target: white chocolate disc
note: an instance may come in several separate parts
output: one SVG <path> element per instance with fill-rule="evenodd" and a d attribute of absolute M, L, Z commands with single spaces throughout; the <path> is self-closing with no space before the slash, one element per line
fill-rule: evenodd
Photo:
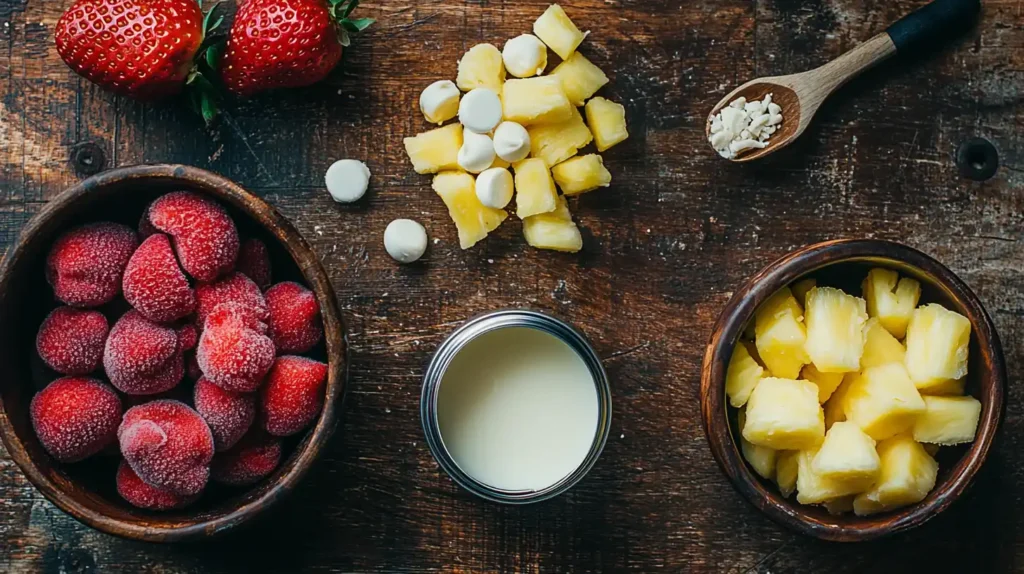
<path fill-rule="evenodd" d="M 421 94 L 419 101 L 420 110 L 428 122 L 440 125 L 456 116 L 458 112 L 461 93 L 455 84 L 448 80 L 440 80 L 429 85 Z"/>
<path fill-rule="evenodd" d="M 493 144 L 497 156 L 506 162 L 513 163 L 526 158 L 531 150 L 531 140 L 528 132 L 521 124 L 506 121 L 501 123 L 494 132 Z"/>
<path fill-rule="evenodd" d="M 542 74 L 547 65 L 547 47 L 542 41 L 532 34 L 523 34 L 507 41 L 502 50 L 502 58 L 507 71 L 513 76 L 520 78 L 525 78 Z"/>
<path fill-rule="evenodd" d="M 423 226 L 415 221 L 407 219 L 396 219 L 387 226 L 384 235 L 384 241 L 385 249 L 392 258 L 401 263 L 412 263 L 421 258 L 427 249 L 427 234 Z"/>
<path fill-rule="evenodd" d="M 459 121 L 469 130 L 480 134 L 489 133 L 501 122 L 503 111 L 501 102 L 496 92 L 487 88 L 475 88 L 463 96 L 459 106 Z"/>
<path fill-rule="evenodd" d="M 478 174 L 487 169 L 493 164 L 495 157 L 495 152 L 493 143 L 489 135 L 467 131 L 463 135 L 463 144 L 458 153 L 457 157 L 458 165 L 469 173 Z"/>
<path fill-rule="evenodd" d="M 509 204 L 513 196 L 514 188 L 514 182 L 512 174 L 506 169 L 501 167 L 486 169 L 478 176 L 475 185 L 475 191 L 478 198 L 483 205 L 497 209 L 503 209 Z"/>
<path fill-rule="evenodd" d="M 350 203 L 359 200 L 366 192 L 371 174 L 369 169 L 362 161 L 350 159 L 343 159 L 332 164 L 326 173 L 325 178 L 326 186 L 334 201 L 341 203 Z"/>

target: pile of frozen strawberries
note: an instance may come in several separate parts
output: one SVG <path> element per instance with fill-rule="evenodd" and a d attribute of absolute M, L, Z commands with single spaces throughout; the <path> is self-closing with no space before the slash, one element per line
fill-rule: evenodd
<path fill-rule="evenodd" d="M 30 420 L 43 447 L 57 460 L 68 464 L 117 449 L 123 458 L 116 475 L 117 492 L 133 506 L 154 510 L 178 509 L 197 500 L 210 479 L 229 485 L 249 485 L 272 473 L 282 458 L 281 438 L 301 431 L 317 418 L 324 400 L 328 365 L 299 355 L 311 351 L 324 336 L 316 295 L 298 283 L 284 282 L 271 286 L 271 263 L 267 247 L 257 239 L 241 240 L 235 224 L 221 205 L 191 192 L 173 192 L 157 198 L 143 213 L 138 232 L 118 223 L 100 222 L 71 229 L 57 239 L 46 258 L 46 277 L 61 304 L 45 318 L 37 334 L 37 352 L 45 365 L 61 376 L 33 396 Z"/>

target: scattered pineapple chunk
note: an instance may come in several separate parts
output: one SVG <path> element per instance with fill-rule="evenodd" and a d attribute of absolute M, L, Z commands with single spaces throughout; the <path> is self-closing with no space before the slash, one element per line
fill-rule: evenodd
<path fill-rule="evenodd" d="M 819 403 L 823 404 L 826 403 L 843 381 L 845 375 L 842 373 L 822 373 L 812 364 L 804 365 L 800 377 L 815 384 L 818 388 Z"/>
<path fill-rule="evenodd" d="M 540 124 L 532 126 L 527 130 L 530 137 L 532 157 L 542 159 L 550 166 L 556 166 L 575 155 L 578 150 L 591 142 L 594 138 L 577 109 L 571 108 L 570 116 L 568 120 L 561 122 Z"/>
<path fill-rule="evenodd" d="M 748 399 L 746 407 L 746 420 L 742 430 L 743 437 L 754 444 L 780 450 L 800 450 L 815 447 L 821 443 L 824 437 L 824 422 L 822 410 L 817 400 L 817 387 L 811 382 L 777 378 L 764 378 L 755 387 Z"/>
<path fill-rule="evenodd" d="M 554 183 L 547 165 L 542 159 L 530 158 L 519 162 L 514 165 L 515 176 L 514 183 L 516 194 L 517 216 L 521 219 L 540 214 L 554 212 L 558 206 L 557 200 L 558 196 Z"/>
<path fill-rule="evenodd" d="M 816 473 L 813 468 L 813 461 L 818 453 L 817 447 L 800 451 L 798 456 L 797 491 L 797 501 L 802 504 L 817 504 L 852 494 L 856 494 L 855 486 L 841 481 L 830 480 Z"/>
<path fill-rule="evenodd" d="M 903 363 L 905 358 L 905 348 L 889 331 L 884 328 L 877 317 L 872 317 L 864 326 L 865 343 L 861 363 L 862 370 L 875 366 L 896 362 Z"/>
<path fill-rule="evenodd" d="M 602 152 L 627 139 L 628 135 L 625 116 L 625 107 L 601 97 L 595 97 L 586 103 L 585 112 L 588 126 L 593 133 L 598 151 Z"/>
<path fill-rule="evenodd" d="M 565 198 L 558 195 L 556 209 L 552 212 L 527 217 L 523 221 L 523 232 L 528 244 L 536 248 L 574 253 L 580 251 L 583 245 L 582 237 L 578 228 L 572 220 Z"/>
<path fill-rule="evenodd" d="M 589 32 L 585 33 L 581 32 L 558 4 L 553 4 L 534 22 L 533 29 L 535 35 L 564 60 L 568 60 Z"/>
<path fill-rule="evenodd" d="M 755 314 L 755 345 L 761 359 L 772 375 L 783 378 L 793 379 L 799 376 L 801 368 L 810 361 L 805 350 L 806 334 L 801 307 L 793 296 L 791 291 L 786 287 L 777 292 L 762 305 Z"/>
<path fill-rule="evenodd" d="M 966 377 L 954 380 L 950 380 L 922 389 L 918 389 L 922 395 L 943 396 L 947 396 L 951 395 L 958 396 L 965 394 L 966 381 Z"/>
<path fill-rule="evenodd" d="M 459 62 L 456 83 L 461 90 L 467 92 L 476 88 L 488 88 L 500 94 L 506 78 L 506 69 L 504 65 L 501 52 L 494 45 L 487 43 L 474 45 Z"/>
<path fill-rule="evenodd" d="M 490 208 L 481 204 L 475 193 L 475 182 L 474 177 L 464 172 L 446 171 L 436 175 L 433 180 L 432 187 L 448 207 L 450 216 L 457 226 L 461 249 L 468 249 L 487 236 L 489 232 L 497 228 L 508 215 L 504 210 Z"/>
<path fill-rule="evenodd" d="M 575 157 L 556 165 L 552 169 L 552 175 L 558 186 L 566 196 L 577 195 L 589 192 L 601 187 L 609 187 L 612 179 L 610 172 L 604 167 L 602 156 L 595 154 L 588 155 Z"/>
<path fill-rule="evenodd" d="M 938 464 L 912 437 L 906 434 L 901 434 L 881 442 L 876 448 L 882 465 L 878 480 L 871 489 L 858 495 L 854 501 L 854 511 L 859 517 L 885 511 L 920 502 L 934 488 L 937 476 Z"/>
<path fill-rule="evenodd" d="M 837 422 L 829 429 L 820 449 L 812 461 L 813 472 L 824 479 L 841 482 L 850 487 L 853 492 L 861 492 L 871 487 L 880 472 L 880 463 L 876 448 L 876 442 L 852 422 Z"/>
<path fill-rule="evenodd" d="M 785 451 L 777 451 L 775 481 L 783 497 L 787 498 L 795 491 L 796 487 L 798 472 L 798 459 L 800 451 L 792 450 Z"/>
<path fill-rule="evenodd" d="M 581 106 L 602 87 L 610 81 L 602 70 L 592 63 L 579 52 L 575 52 L 552 71 L 550 75 L 561 79 L 567 96 L 574 106 Z"/>
<path fill-rule="evenodd" d="M 965 317 L 938 304 L 930 304 L 919 307 L 911 313 L 906 336 L 907 349 L 905 363 L 911 378 L 919 389 L 923 389 L 953 379 L 960 379 L 967 374 L 968 353 L 971 330 L 970 321 Z"/>
<path fill-rule="evenodd" d="M 905 338 L 908 323 L 911 313 L 917 305 L 921 292 L 920 285 L 916 280 L 906 277 L 898 281 L 898 272 L 881 268 L 875 268 L 869 272 L 862 285 L 862 291 L 867 302 L 869 316 L 878 318 L 883 326 L 897 339 Z"/>
<path fill-rule="evenodd" d="M 816 279 L 806 279 L 795 283 L 792 287 L 792 291 L 798 302 L 802 305 L 806 305 L 806 297 L 810 290 L 817 286 Z"/>
<path fill-rule="evenodd" d="M 821 504 L 829 513 L 831 515 L 838 516 L 853 511 L 853 503 L 856 495 L 847 495 L 834 499 L 825 501 Z"/>
<path fill-rule="evenodd" d="M 847 421 L 845 409 L 845 398 L 850 387 L 853 381 L 860 376 L 859 373 L 848 373 L 843 376 L 843 381 L 824 405 L 824 413 L 826 429 L 830 428 L 837 422 Z"/>
<path fill-rule="evenodd" d="M 764 374 L 764 370 L 750 354 L 746 344 L 741 342 L 736 344 L 731 357 L 727 371 L 725 389 L 731 405 L 736 408 L 744 407 L 751 393 Z"/>
<path fill-rule="evenodd" d="M 913 437 L 917 442 L 936 444 L 945 446 L 972 442 L 975 437 L 982 407 L 981 402 L 971 396 L 955 397 L 923 396 L 926 408 L 924 414 L 918 417 L 913 427 Z"/>
<path fill-rule="evenodd" d="M 458 153 L 463 143 L 463 128 L 461 124 L 455 123 L 450 125 L 419 134 L 414 137 L 403 138 L 405 149 L 413 165 L 415 171 L 420 174 L 430 174 L 448 170 L 459 170 Z"/>
<path fill-rule="evenodd" d="M 864 338 L 863 327 L 867 320 L 866 304 L 864 300 L 847 294 L 839 289 L 824 287 L 815 287 L 808 292 L 806 300 L 805 317 L 807 337 L 805 347 L 808 355 L 819 371 L 826 373 L 838 373 L 858 371 L 864 346 Z"/>
<path fill-rule="evenodd" d="M 777 451 L 767 447 L 755 445 L 744 439 L 741 434 L 740 439 L 741 452 L 744 458 L 754 469 L 757 474 L 766 479 L 771 479 L 775 476 L 776 458 Z M 745 409 L 740 409 L 738 413 L 738 422 L 739 428 L 743 428 L 745 421 Z"/>
<path fill-rule="evenodd" d="M 557 123 L 571 120 L 573 109 L 558 78 L 544 76 L 522 79 L 513 79 L 505 82 L 502 91 L 503 112 L 505 120 L 519 123 L 524 126 L 542 123 Z"/>
<path fill-rule="evenodd" d="M 855 423 L 868 435 L 876 440 L 883 440 L 909 429 L 920 414 L 925 411 L 925 404 L 901 363 L 892 363 L 868 369 L 855 378 L 846 392 L 844 406 L 846 418 Z"/>

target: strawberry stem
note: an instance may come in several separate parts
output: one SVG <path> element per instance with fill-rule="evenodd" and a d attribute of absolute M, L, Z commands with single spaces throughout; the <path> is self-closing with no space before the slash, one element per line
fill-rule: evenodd
<path fill-rule="evenodd" d="M 339 40 L 342 46 L 349 46 L 351 43 L 351 35 L 358 34 L 374 23 L 376 19 L 370 18 L 360 18 L 352 19 L 348 17 L 359 4 L 359 0 L 329 0 L 331 17 L 339 24 Z"/>
<path fill-rule="evenodd" d="M 202 26 L 203 41 L 197 53 L 193 67 L 186 81 L 186 86 L 193 109 L 196 113 L 202 116 L 207 126 L 211 125 L 218 115 L 219 104 L 222 98 L 220 91 L 209 78 L 216 78 L 216 68 L 225 47 L 225 37 L 210 34 L 221 25 L 224 19 L 223 15 L 213 18 L 223 0 L 216 0 L 205 13 Z M 201 9 L 203 0 L 197 0 Z"/>

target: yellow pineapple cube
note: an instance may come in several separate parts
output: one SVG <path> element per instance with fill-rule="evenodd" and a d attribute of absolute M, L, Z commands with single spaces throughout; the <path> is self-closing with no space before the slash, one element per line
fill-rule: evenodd
<path fill-rule="evenodd" d="M 854 511 L 859 517 L 885 511 L 920 502 L 935 486 L 938 468 L 936 461 L 909 434 L 901 434 L 879 443 L 877 449 L 881 464 L 881 470 L 877 481 L 869 490 L 858 495 L 854 501 Z"/>
<path fill-rule="evenodd" d="M 822 409 L 817 400 L 817 387 L 811 382 L 777 378 L 763 378 L 755 387 L 748 399 L 746 406 L 746 420 L 742 430 L 743 437 L 754 444 L 780 450 L 800 450 L 817 446 L 823 441 L 825 429 Z"/>
<path fill-rule="evenodd" d="M 555 211 L 527 217 L 523 221 L 523 232 L 528 244 L 536 248 L 575 253 L 581 250 L 583 245 L 582 237 L 578 228 L 572 220 L 565 198 L 559 195 Z"/>
<path fill-rule="evenodd" d="M 847 419 L 855 423 L 868 435 L 877 440 L 884 440 L 909 429 L 925 410 L 925 403 L 911 381 L 903 365 L 898 363 L 890 364 L 869 368 L 853 381 L 845 396 L 844 408 Z"/>
<path fill-rule="evenodd" d="M 484 238 L 504 221 L 508 215 L 504 210 L 487 207 L 480 203 L 475 192 L 475 182 L 474 177 L 464 172 L 446 171 L 438 174 L 433 179 L 432 188 L 442 199 L 448 208 L 450 216 L 457 226 L 461 249 L 468 249 Z"/>
<path fill-rule="evenodd" d="M 877 317 L 871 317 L 864 326 L 865 346 L 860 365 L 862 370 L 872 367 L 895 362 L 903 364 L 905 357 L 905 348 L 889 331 L 884 328 Z"/>
<path fill-rule="evenodd" d="M 913 438 L 919 442 L 946 446 L 971 442 L 974 440 L 982 408 L 981 402 L 971 396 L 955 397 L 923 396 L 926 408 L 924 414 L 917 418 L 913 427 Z"/>
<path fill-rule="evenodd" d="M 591 191 L 601 187 L 609 187 L 612 179 L 610 172 L 605 168 L 602 157 L 596 154 L 587 154 L 589 155 L 575 157 L 556 165 L 552 169 L 552 175 L 558 186 L 566 196 L 577 195 Z"/>
<path fill-rule="evenodd" d="M 740 342 L 735 345 L 727 371 L 725 389 L 731 405 L 736 408 L 744 407 L 751 393 L 764 374 L 764 370 L 751 355 L 746 344 Z"/>
<path fill-rule="evenodd" d="M 876 448 L 876 442 L 852 422 L 837 422 L 827 431 L 824 441 L 811 463 L 814 473 L 828 480 L 843 482 L 856 492 L 861 492 L 871 487 L 880 472 L 880 463 Z"/>
<path fill-rule="evenodd" d="M 515 176 L 514 183 L 516 194 L 517 216 L 522 219 L 536 215 L 555 211 L 558 206 L 557 200 L 558 196 L 556 188 L 547 165 L 542 159 L 530 158 L 519 162 L 514 165 Z"/>
<path fill-rule="evenodd" d="M 574 106 L 583 106 L 586 100 L 595 94 L 598 90 L 610 81 L 601 69 L 592 63 L 579 52 L 575 52 L 567 59 L 560 64 L 551 72 L 550 76 L 558 77 L 562 81 L 567 97 Z"/>
<path fill-rule="evenodd" d="M 595 97 L 586 103 L 585 110 L 587 123 L 593 133 L 598 151 L 602 152 L 623 141 L 628 138 L 628 132 L 626 124 L 625 109 L 622 105 L 613 102 L 601 97 Z"/>
<path fill-rule="evenodd" d="M 819 403 L 824 404 L 830 398 L 843 381 L 845 373 L 821 373 L 813 364 L 809 364 L 803 367 L 800 377 L 813 383 L 818 387 Z"/>
<path fill-rule="evenodd" d="M 740 442 L 741 452 L 744 458 L 751 466 L 757 474 L 766 479 L 771 479 L 775 477 L 776 455 L 777 451 L 767 447 L 755 445 L 740 436 Z M 745 409 L 738 410 L 738 422 L 739 428 L 743 428 L 745 421 Z"/>
<path fill-rule="evenodd" d="M 920 298 L 921 290 L 919 282 L 910 278 L 903 278 L 898 280 L 898 272 L 881 268 L 875 268 L 869 272 L 862 285 L 862 292 L 867 302 L 869 316 L 878 318 L 883 326 L 897 339 L 904 339 L 911 313 L 917 305 Z"/>
<path fill-rule="evenodd" d="M 788 287 L 784 287 L 769 298 L 755 313 L 754 328 L 756 349 L 763 363 L 773 376 L 794 379 L 798 377 L 802 367 L 810 361 L 805 350 L 806 333 L 803 321 L 802 309 Z"/>
<path fill-rule="evenodd" d="M 805 305 L 806 341 L 805 347 L 809 357 L 819 371 L 824 373 L 849 372 L 859 371 L 864 345 L 863 327 L 867 320 L 866 304 L 864 300 L 847 294 L 839 289 L 824 287 L 815 287 L 808 292 Z"/>
<path fill-rule="evenodd" d="M 792 450 L 785 451 L 777 451 L 776 462 L 776 472 L 775 481 L 783 497 L 788 498 L 796 489 L 798 470 L 798 459 L 800 451 Z"/>
<path fill-rule="evenodd" d="M 821 505 L 828 511 L 830 515 L 838 516 L 853 511 L 853 503 L 856 496 L 851 494 L 830 500 L 826 500 Z"/>
<path fill-rule="evenodd" d="M 965 394 L 966 381 L 966 377 L 954 380 L 950 380 L 918 390 L 922 395 L 943 396 L 960 396 Z"/>
<path fill-rule="evenodd" d="M 907 330 L 906 341 L 907 349 L 905 363 L 911 378 L 919 389 L 923 389 L 953 379 L 960 379 L 966 375 L 967 370 L 971 324 L 967 318 L 938 304 L 928 304 L 914 310 L 911 314 Z"/>
<path fill-rule="evenodd" d="M 506 81 L 502 89 L 503 114 L 505 120 L 519 123 L 525 126 L 542 123 L 558 123 L 570 120 L 574 109 L 568 100 L 561 82 L 558 78 L 543 76 L 523 79 L 514 79 Z"/>
<path fill-rule="evenodd" d="M 420 174 L 430 174 L 448 170 L 460 170 L 457 159 L 459 150 L 463 143 L 463 125 L 455 123 L 444 127 L 437 128 L 415 136 L 404 138 L 404 146 L 416 172 Z"/>
<path fill-rule="evenodd" d="M 841 384 L 833 393 L 827 402 L 823 405 L 826 428 L 830 428 L 837 422 L 841 422 L 847 420 L 845 409 L 845 398 L 848 391 L 854 380 L 860 377 L 860 373 L 846 373 Z"/>
<path fill-rule="evenodd" d="M 570 116 L 568 120 L 562 122 L 533 125 L 528 128 L 531 144 L 531 157 L 543 159 L 550 166 L 556 166 L 575 155 L 579 149 L 590 143 L 593 137 L 577 109 L 571 108 Z"/>
<path fill-rule="evenodd" d="M 580 31 L 558 4 L 552 4 L 535 22 L 533 26 L 533 33 L 564 60 L 568 60 L 589 32 L 584 33 Z"/>
<path fill-rule="evenodd" d="M 474 46 L 464 54 L 458 65 L 456 84 L 461 90 L 466 92 L 478 88 L 489 88 L 500 95 L 506 76 L 506 71 L 500 50 L 492 44 L 482 43 Z"/>
<path fill-rule="evenodd" d="M 841 481 L 831 480 L 816 473 L 813 468 L 813 462 L 820 449 L 815 447 L 810 449 L 801 450 L 797 458 L 798 463 L 797 482 L 797 501 L 802 504 L 818 504 L 856 493 L 856 485 Z"/>
<path fill-rule="evenodd" d="M 806 279 L 795 283 L 792 287 L 792 291 L 796 299 L 801 306 L 806 305 L 806 297 L 810 290 L 817 286 L 816 279 Z"/>

